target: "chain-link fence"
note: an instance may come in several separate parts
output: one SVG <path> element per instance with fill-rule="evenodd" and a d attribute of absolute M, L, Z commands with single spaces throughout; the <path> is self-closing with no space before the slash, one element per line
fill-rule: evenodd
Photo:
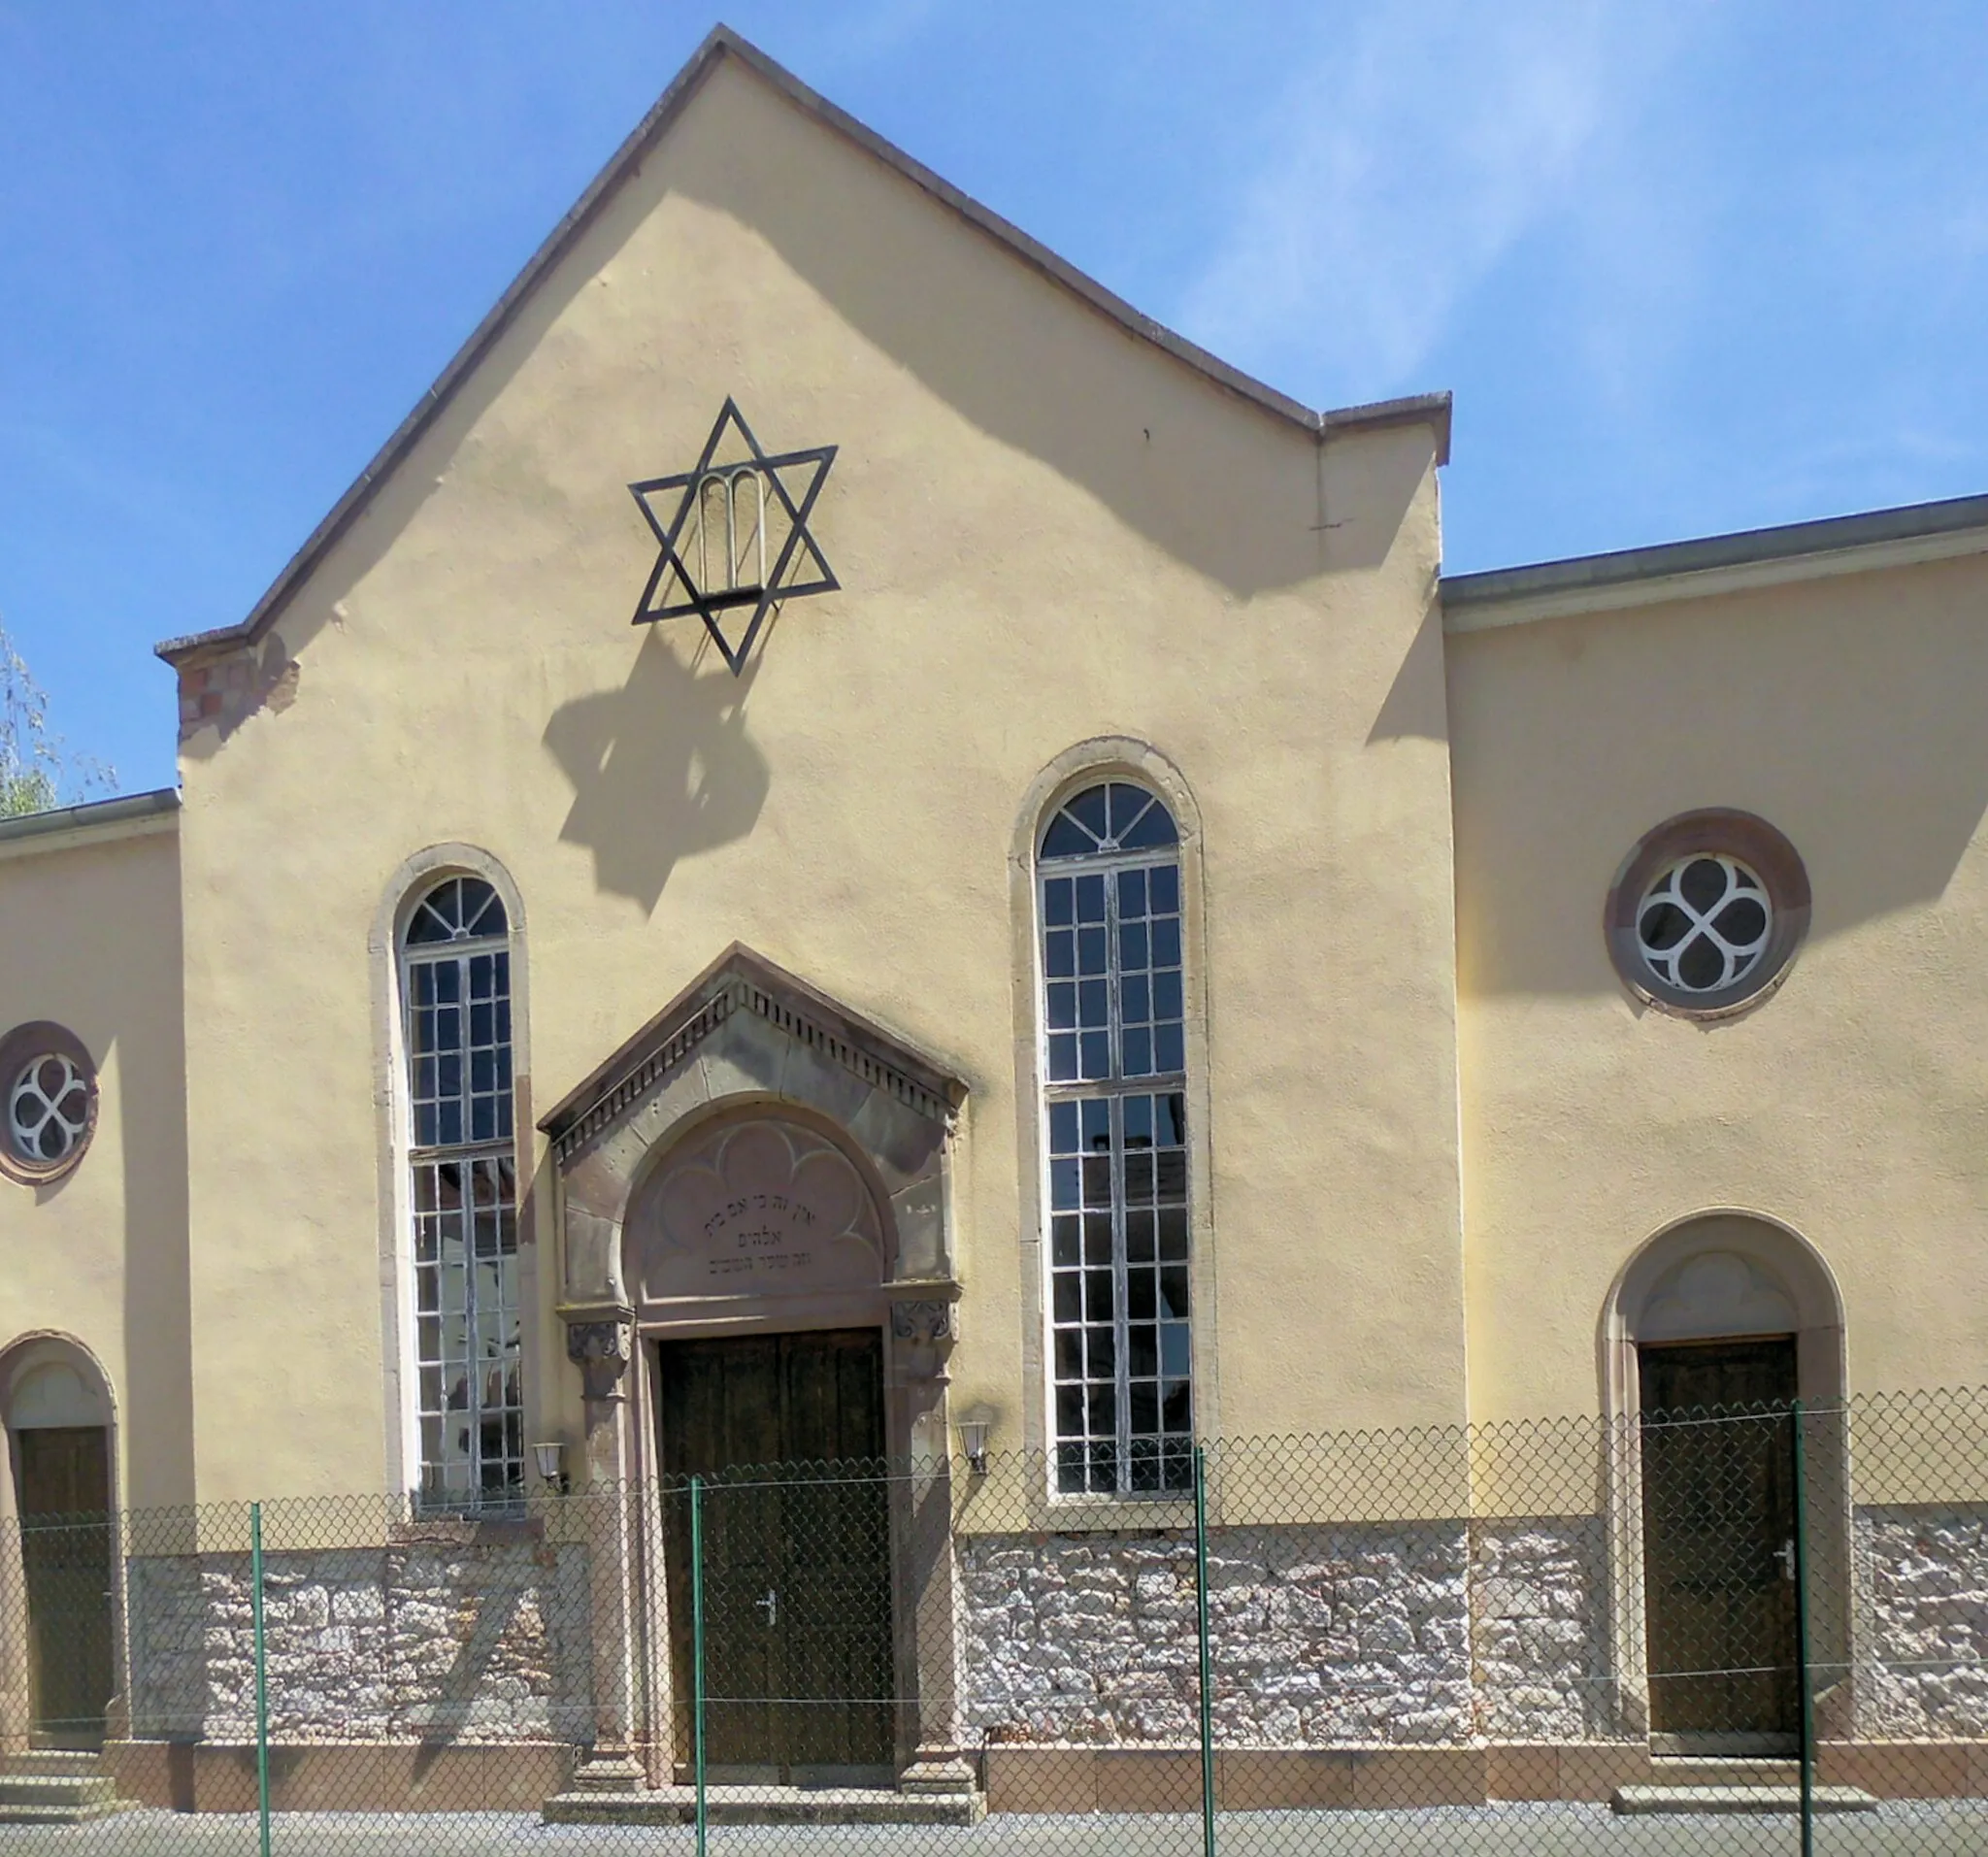
<path fill-rule="evenodd" d="M 1064 1496 L 1049 1456 L 772 1467 L 534 1497 L 512 1509 L 424 1513 L 406 1499 L 290 1502 L 82 1516 L 26 1511 L 0 1537 L 0 1838 L 139 1853 L 189 1847 L 291 1853 L 546 1846 L 757 1850 L 765 1845 L 1168 1857 L 1218 1852 L 1977 1852 L 1988 1848 L 1988 1391 L 1695 1407 L 1704 1368 L 1682 1351 L 1641 1384 L 1642 1417 L 1204 1442 L 1177 1489 Z"/>

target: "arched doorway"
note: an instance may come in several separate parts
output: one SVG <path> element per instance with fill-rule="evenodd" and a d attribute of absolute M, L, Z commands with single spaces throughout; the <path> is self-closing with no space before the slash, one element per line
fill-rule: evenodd
<path fill-rule="evenodd" d="M 903 1039 L 736 944 L 542 1119 L 557 1163 L 567 1354 L 580 1369 L 584 1479 L 603 1490 L 624 1488 L 676 1463 L 659 1433 L 668 1346 L 786 1336 L 778 1349 L 838 1351 L 812 1371 L 818 1387 L 833 1380 L 836 1424 L 878 1407 L 889 1461 L 887 1586 L 839 1616 L 889 1618 L 891 1680 L 879 1684 L 878 1640 L 844 1659 L 843 1697 L 827 1703 L 823 1720 L 862 1689 L 896 1697 L 888 1765 L 912 1791 L 971 1792 L 975 1775 L 960 1752 L 946 1390 L 961 1288 L 955 1269 L 948 1177 L 966 1083 Z M 595 1612 L 594 1748 L 583 1784 L 596 1791 L 662 1781 L 688 1754 L 684 1691 L 669 1641 L 683 1608 L 667 1531 L 625 1508 L 598 1551 L 616 1555 L 627 1575 L 601 1590 Z M 754 1147 L 705 1152 L 704 1144 L 742 1141 L 752 1123 L 773 1127 L 784 1152 L 747 1197 L 732 1191 Z M 705 1165 L 726 1191 L 701 1213 L 672 1204 L 672 1173 Z M 801 1759 L 790 1753 L 742 1766 L 861 1770 L 868 1759 Z M 725 1445 L 722 1456 L 812 1448 L 795 1436 L 783 1442 Z M 839 1436 L 812 1449 L 863 1453 L 871 1443 Z M 655 1593 L 669 1593 L 667 1629 L 653 1633 Z M 754 1201 L 719 1226 L 702 1227 L 743 1196 Z M 770 1377 L 764 1361 L 745 1377 L 763 1389 Z M 874 1538 L 875 1529 L 835 1528 L 845 1540 Z"/>
<path fill-rule="evenodd" d="M 112 1412 L 107 1388 L 95 1363 L 76 1344 L 50 1336 L 24 1343 L 0 1359 L 0 1403 L 8 1433 L 27 1620 L 25 1651 L 28 1728 L 34 1744 L 51 1748 L 96 1748 L 104 1740 L 106 1713 L 115 1690 Z"/>
<path fill-rule="evenodd" d="M 668 1478 L 707 1477 L 703 1512 L 706 1688 L 710 1772 L 728 1782 L 891 1781 L 895 1776 L 894 1659 L 889 1486 L 881 1475 L 888 1447 L 882 1283 L 890 1277 L 891 1228 L 871 1180 L 828 1126 L 762 1103 L 697 1126 L 668 1150 L 633 1193 L 626 1223 L 627 1270 L 652 1385 L 657 1462 Z M 664 1505 L 674 1687 L 687 1690 L 691 1657 L 688 1506 Z"/>
<path fill-rule="evenodd" d="M 1841 1559 L 1843 1326 L 1836 1285 L 1818 1254 L 1791 1231 L 1759 1217 L 1719 1212 L 1688 1220 L 1648 1243 L 1618 1279 L 1606 1321 L 1607 1390 L 1631 1450 L 1617 1562 L 1637 1568 L 1621 1596 L 1640 1624 L 1629 1662 L 1640 1670 L 1651 1742 L 1659 1751 L 1738 1756 L 1792 1753 L 1799 1731 L 1798 1532 L 1808 1551 L 1812 1667 L 1830 1662 L 1818 1652 L 1841 1638 L 1841 1625 L 1817 1599 L 1840 1586 L 1827 1575 Z M 1799 1471 L 1796 1404 L 1802 1405 Z"/>

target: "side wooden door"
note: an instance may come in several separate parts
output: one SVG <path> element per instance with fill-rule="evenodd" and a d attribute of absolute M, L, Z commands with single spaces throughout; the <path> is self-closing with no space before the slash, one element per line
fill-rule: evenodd
<path fill-rule="evenodd" d="M 865 1772 L 887 1777 L 893 1755 L 888 1487 L 882 1479 L 883 1421 L 880 1332 L 862 1329 L 671 1343 L 661 1349 L 662 1462 L 673 1479 L 694 1474 L 711 1478 L 703 1502 L 707 1762 L 719 1779 L 797 1781 Z M 666 1506 L 666 1553 L 678 1694 L 689 1696 L 691 1672 L 688 1508 L 675 1495 Z"/>
<path fill-rule="evenodd" d="M 29 1616 L 29 1664 L 32 1733 L 38 1745 L 86 1749 L 101 1745 L 115 1680 L 111 1597 L 112 1562 L 107 1433 L 100 1426 L 21 1430 L 15 1434 L 22 1558 Z"/>
<path fill-rule="evenodd" d="M 1639 1349 L 1646 1623 L 1652 1732 L 1740 1751 L 1770 1752 L 1791 1747 L 1800 1725 L 1793 1558 L 1794 1528 L 1791 1402 L 1797 1393 L 1795 1341 L 1783 1338 L 1644 1347 Z"/>

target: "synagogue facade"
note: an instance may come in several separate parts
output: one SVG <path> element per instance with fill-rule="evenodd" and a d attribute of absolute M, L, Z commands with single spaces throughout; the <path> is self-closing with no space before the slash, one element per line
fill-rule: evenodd
<path fill-rule="evenodd" d="M 1103 1653 L 1035 1621 L 1042 1591 L 1087 1581 L 1129 1620 L 1163 1574 L 1134 1538 L 1190 1489 L 1196 1442 L 1635 1419 L 1641 1406 L 1815 1402 L 1988 1383 L 1980 1254 L 1988 1202 L 1988 497 L 1456 578 L 1442 574 L 1438 481 L 1451 440 L 1447 395 L 1317 414 L 1159 328 L 722 31 L 712 37 L 248 618 L 157 647 L 179 679 L 179 786 L 1 824 L 0 1394 L 17 1516 L 396 1493 L 463 1552 L 311 1565 L 329 1618 L 472 1588 L 477 1530 L 541 1525 L 532 1645 L 499 1649 L 500 1684 L 450 1714 L 413 1674 L 295 1726 L 324 1743 L 403 1738 L 558 1749 L 517 1783 L 556 1792 L 579 1760 L 638 1792 L 670 1770 L 677 1522 L 624 1500 L 607 1538 L 556 1510 L 739 1464 L 888 1460 L 928 1480 L 877 1540 L 878 1667 L 913 1702 L 813 1762 L 988 1788 L 987 1750 L 1186 1736 L 1179 1698 L 1077 1708 L 1056 1675 Z M 1477 1529 L 1471 1475 L 1453 1493 L 1354 1502 L 1345 1563 L 1385 1590 L 1394 1651 L 1293 1627 L 1264 1653 L 1312 1673 L 1318 1703 L 1237 1714 L 1249 1744 L 1482 1750 L 1541 1738 L 1642 1745 L 1665 1729 L 1617 1602 L 1624 1523 L 1587 1485 L 1553 1495 L 1554 1528 Z M 95 1690 L 64 1705 L 87 1741 L 237 1743 L 245 1706 L 175 1621 L 224 1579 L 191 1538 L 114 1582 Z M 1553 1648 L 1496 1609 L 1529 1560 L 1563 1570 Z M 1333 1704 L 1335 1658 L 1400 1678 L 1379 1703 Z M 1985 1716 L 1887 1697 L 1953 1742 L 1988 1738 Z M 1835 1553 L 1882 1552 L 1887 1520 L 1847 1501 Z M 60 1713 L 13 1646 L 15 1728 Z M 1954 1578 L 1988 1584 L 1988 1534 L 1964 1524 Z M 1009 1491 L 999 1522 L 975 1524 L 969 1461 Z M 1284 1563 L 1232 1541 L 1266 1587 Z M 1730 1731 L 1783 1732 L 1772 1701 Z M 805 1766 L 740 1742 L 737 1766 Z"/>

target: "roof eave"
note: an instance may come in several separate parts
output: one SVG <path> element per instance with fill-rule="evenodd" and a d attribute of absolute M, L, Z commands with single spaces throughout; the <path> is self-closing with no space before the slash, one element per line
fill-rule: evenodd
<path fill-rule="evenodd" d="M 85 844 L 95 844 L 177 829 L 182 798 L 176 788 L 163 788 L 0 818 L 0 858 Z"/>
<path fill-rule="evenodd" d="M 1454 633 L 1490 629 L 1562 615 L 1622 610 L 1988 552 L 1988 496 L 1971 496 L 1442 579 L 1440 584 L 1445 630 Z"/>

